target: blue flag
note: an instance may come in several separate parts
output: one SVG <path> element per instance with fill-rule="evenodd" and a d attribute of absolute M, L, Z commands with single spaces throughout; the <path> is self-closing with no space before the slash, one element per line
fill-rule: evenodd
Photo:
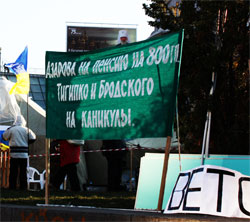
<path fill-rule="evenodd" d="M 19 56 L 15 62 L 13 63 L 6 64 L 6 65 L 10 70 L 16 74 L 24 73 L 27 72 L 27 63 L 28 51 L 28 47 L 26 46 L 24 50 Z"/>
<path fill-rule="evenodd" d="M 10 70 L 16 74 L 17 80 L 16 84 L 13 86 L 9 93 L 10 94 L 28 94 L 29 92 L 30 83 L 29 80 L 29 75 L 27 71 L 27 63 L 28 51 L 28 47 L 26 46 L 24 50 L 17 59 L 14 63 L 5 64 Z"/>

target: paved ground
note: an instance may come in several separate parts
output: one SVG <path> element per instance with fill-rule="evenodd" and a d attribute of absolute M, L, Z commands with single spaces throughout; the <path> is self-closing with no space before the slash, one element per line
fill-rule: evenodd
<path fill-rule="evenodd" d="M 236 222 L 240 221 L 249 222 L 249 220 L 247 219 L 226 218 L 204 215 L 177 214 L 173 215 L 167 215 L 162 213 L 162 212 L 144 211 L 121 209 L 99 208 L 90 207 L 60 206 L 52 205 L 44 206 L 46 205 L 34 206 L 24 206 L 1 204 L 1 216 L 0 221 L 44 221 L 78 221 L 84 222 L 85 221 L 129 221 L 133 222 L 138 221 L 152 221 L 159 222 L 163 221 L 180 222 L 216 222 L 214 221 L 223 222 Z"/>

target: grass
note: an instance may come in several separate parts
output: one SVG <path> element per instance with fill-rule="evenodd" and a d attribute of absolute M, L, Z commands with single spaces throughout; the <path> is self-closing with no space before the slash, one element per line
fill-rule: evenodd
<path fill-rule="evenodd" d="M 49 199 L 49 204 L 62 205 L 86 206 L 106 208 L 117 208 L 130 209 L 134 209 L 135 199 L 135 192 L 105 192 L 85 191 L 77 192 L 65 191 L 56 191 L 50 192 Z M 1 189 L 0 198 L 0 203 L 5 204 L 28 205 L 45 204 L 45 191 L 25 191 L 15 190 Z"/>

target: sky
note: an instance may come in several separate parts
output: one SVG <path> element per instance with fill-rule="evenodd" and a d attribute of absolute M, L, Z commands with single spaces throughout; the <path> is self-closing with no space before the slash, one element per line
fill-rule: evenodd
<path fill-rule="evenodd" d="M 32 74 L 44 74 L 45 66 L 45 51 L 66 51 L 66 26 L 70 23 L 79 23 L 85 25 L 89 23 L 97 23 L 104 28 L 106 24 L 130 24 L 137 27 L 137 41 L 141 41 L 147 38 L 153 32 L 154 28 L 148 25 L 148 21 L 153 20 L 145 15 L 145 11 L 141 8 L 143 3 L 150 4 L 150 0 L 60 0 L 1 0 L 0 19 L 0 27 L 1 67 L 6 63 L 14 62 L 27 45 L 28 47 L 28 72 Z"/>

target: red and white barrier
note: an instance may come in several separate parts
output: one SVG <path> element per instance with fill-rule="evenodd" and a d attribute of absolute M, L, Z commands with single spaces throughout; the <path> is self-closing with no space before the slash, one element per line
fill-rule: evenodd
<path fill-rule="evenodd" d="M 122 151 L 139 150 L 163 150 L 166 148 L 159 148 L 157 149 L 153 148 L 149 148 L 137 146 L 136 147 L 128 148 L 112 149 L 90 150 L 84 150 L 80 152 L 83 153 L 87 153 L 104 152 L 113 152 Z M 29 155 L 30 158 L 39 157 L 43 157 L 47 155 L 45 154 L 39 154 L 37 155 Z M 59 153 L 54 153 L 50 154 L 50 156 L 57 156 L 61 154 Z"/>

